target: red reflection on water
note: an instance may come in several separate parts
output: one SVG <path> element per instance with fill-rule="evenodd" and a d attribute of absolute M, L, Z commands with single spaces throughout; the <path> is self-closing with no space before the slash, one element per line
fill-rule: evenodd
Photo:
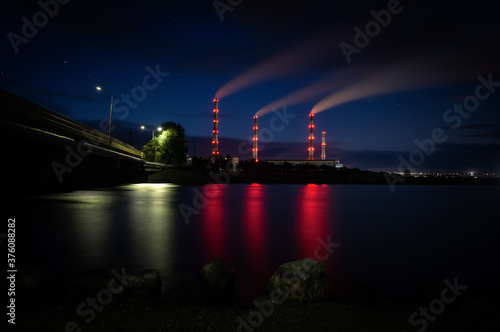
<path fill-rule="evenodd" d="M 226 186 L 219 184 L 208 184 L 200 188 L 202 193 L 207 200 L 206 207 L 202 211 L 202 240 L 205 245 L 203 252 L 204 262 L 207 263 L 216 257 L 226 259 L 226 251 L 225 247 L 226 241 L 226 214 L 224 210 L 224 205 Z"/>
<path fill-rule="evenodd" d="M 244 301 L 249 302 L 262 292 L 270 275 L 268 251 L 266 234 L 268 230 L 269 224 L 266 208 L 266 186 L 258 184 L 254 184 L 245 186 L 244 199 L 244 208 L 242 214 L 243 222 L 244 242 L 244 246 L 246 254 L 245 264 L 252 268 L 241 278 L 245 289 L 241 292 L 240 296 Z"/>
<path fill-rule="evenodd" d="M 256 265 L 262 267 L 265 265 L 266 255 L 266 240 L 265 236 L 267 219 L 266 221 L 265 200 L 265 187 L 259 184 L 253 184 L 245 187 L 244 230 L 246 235 L 248 252 L 249 252 L 250 260 L 255 261 Z"/>
<path fill-rule="evenodd" d="M 301 187 L 299 194 L 297 196 L 297 217 L 296 221 L 297 233 L 297 245 L 299 257 L 304 258 L 309 257 L 314 258 L 320 261 L 325 257 L 326 250 L 322 248 L 320 243 L 319 238 L 326 242 L 329 235 L 333 241 L 333 236 L 330 225 L 335 221 L 330 209 L 331 199 L 330 194 L 331 186 L 323 185 L 308 184 L 308 185 Z M 328 260 L 327 258 L 324 263 Z"/>

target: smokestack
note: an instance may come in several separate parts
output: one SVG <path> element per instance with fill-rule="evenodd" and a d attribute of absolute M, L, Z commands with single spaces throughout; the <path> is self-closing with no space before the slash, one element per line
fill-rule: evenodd
<path fill-rule="evenodd" d="M 326 145 L 325 136 L 326 132 L 323 131 L 322 134 L 322 149 L 321 160 L 326 160 Z"/>
<path fill-rule="evenodd" d="M 254 116 L 254 125 L 253 129 L 254 133 L 253 140 L 253 150 L 252 148 L 253 154 L 253 160 L 254 158 L 257 163 L 258 161 L 258 133 L 257 116 Z"/>
<path fill-rule="evenodd" d="M 218 105 L 219 99 L 214 99 L 214 111 L 213 109 L 214 117 L 213 137 L 212 146 L 213 144 L 213 148 L 212 155 L 214 156 L 218 156 L 219 154 L 218 143 L 218 114 L 219 110 L 218 109 Z"/>
<path fill-rule="evenodd" d="M 313 122 L 314 114 L 312 113 L 311 112 L 309 116 L 310 118 L 310 122 L 309 129 L 310 127 L 309 142 L 309 149 L 308 147 L 309 155 L 309 160 L 314 160 L 313 154 L 314 152 L 314 148 L 313 143 L 314 137 L 313 132 L 314 126 Z"/>

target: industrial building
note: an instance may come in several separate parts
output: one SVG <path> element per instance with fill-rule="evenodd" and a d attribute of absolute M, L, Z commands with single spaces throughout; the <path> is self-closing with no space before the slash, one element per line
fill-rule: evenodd
<path fill-rule="evenodd" d="M 323 165 L 328 166 L 339 168 L 343 167 L 343 163 L 342 165 L 339 160 L 261 160 L 258 162 L 264 162 L 273 163 L 276 165 L 282 165 L 286 162 L 292 164 L 293 166 L 300 165 L 304 165 L 306 164 L 318 166 L 318 167 Z"/>

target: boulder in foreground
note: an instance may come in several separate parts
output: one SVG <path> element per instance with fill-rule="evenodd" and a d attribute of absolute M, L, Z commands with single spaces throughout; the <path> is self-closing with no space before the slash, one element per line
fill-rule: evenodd
<path fill-rule="evenodd" d="M 303 301 L 319 301 L 324 300 L 330 297 L 331 285 L 328 277 L 325 272 L 323 264 L 313 259 L 303 259 L 282 264 L 271 277 L 267 284 L 267 290 L 269 294 L 278 292 L 290 300 Z"/>
<path fill-rule="evenodd" d="M 235 270 L 232 265 L 220 258 L 217 257 L 199 270 L 199 275 L 201 279 L 203 291 L 209 302 L 227 302 L 233 296 L 234 286 Z"/>

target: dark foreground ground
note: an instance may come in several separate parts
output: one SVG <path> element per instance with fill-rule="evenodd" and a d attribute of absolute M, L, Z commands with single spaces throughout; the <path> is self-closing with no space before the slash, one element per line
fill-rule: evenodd
<path fill-rule="evenodd" d="M 330 301 L 318 303 L 300 303 L 288 301 L 281 304 L 274 304 L 272 308 L 264 306 L 265 315 L 258 314 L 258 309 L 252 304 L 247 307 L 240 307 L 220 305 L 207 305 L 187 303 L 179 299 L 164 301 L 150 301 L 114 298 L 110 303 L 100 309 L 91 320 L 88 307 L 84 307 L 85 314 L 77 314 L 78 302 L 58 301 L 28 300 L 17 308 L 15 329 L 10 326 L 9 330 L 24 331 L 382 331 L 442 331 L 500 331 L 500 313 L 498 303 L 477 299 L 457 302 L 446 306 L 444 311 L 425 327 L 422 323 L 411 327 L 408 322 L 409 316 L 418 309 L 418 305 L 397 303 L 385 300 L 373 305 L 354 305 L 340 304 Z M 78 327 L 66 328 L 72 320 Z M 254 319 L 252 327 L 249 322 L 249 315 Z M 261 304 L 268 298 L 259 298 Z"/>

